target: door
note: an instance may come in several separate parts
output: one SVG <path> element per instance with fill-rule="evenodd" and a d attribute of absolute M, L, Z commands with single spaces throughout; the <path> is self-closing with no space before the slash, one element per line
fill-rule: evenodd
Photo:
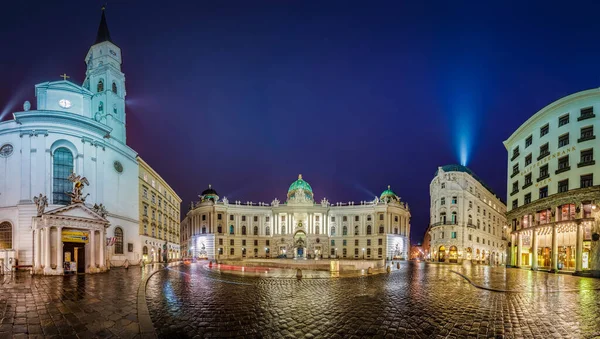
<path fill-rule="evenodd" d="M 304 249 L 301 247 L 300 246 L 297 250 L 297 256 L 299 257 L 303 257 Z"/>
<path fill-rule="evenodd" d="M 85 272 L 85 249 L 84 245 L 79 247 L 75 247 L 75 256 L 77 264 L 77 273 L 80 274 L 84 274 Z"/>

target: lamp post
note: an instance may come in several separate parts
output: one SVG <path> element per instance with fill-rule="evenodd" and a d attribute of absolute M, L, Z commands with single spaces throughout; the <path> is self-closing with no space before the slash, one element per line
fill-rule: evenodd
<path fill-rule="evenodd" d="M 363 256 L 363 261 L 365 258 L 365 248 L 362 248 Z"/>

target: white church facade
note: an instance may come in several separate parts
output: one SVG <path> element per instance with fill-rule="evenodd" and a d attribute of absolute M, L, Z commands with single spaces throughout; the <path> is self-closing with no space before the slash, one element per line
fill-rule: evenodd
<path fill-rule="evenodd" d="M 332 204 L 324 198 L 319 202 L 315 202 L 312 187 L 301 176 L 289 186 L 286 203 L 275 199 L 270 203 L 229 202 L 227 198 L 220 199 L 216 191 L 210 187 L 200 195 L 200 201 L 193 203 L 181 224 L 181 246 L 183 255 L 196 258 L 219 259 L 269 258 L 311 259 L 320 258 L 361 259 L 407 259 L 410 245 L 410 211 L 407 204 L 400 199 L 389 187 L 378 198 L 368 201 Z"/>
<path fill-rule="evenodd" d="M 13 113 L 13 119 L 0 123 L 0 263 L 5 270 L 17 266 L 31 269 L 33 273 L 64 274 L 65 262 L 76 262 L 76 272 L 92 273 L 106 270 L 109 265 L 122 265 L 126 260 L 134 265 L 143 257 L 139 233 L 138 164 L 136 159 L 137 153 L 126 144 L 125 77 L 121 70 L 121 50 L 111 40 L 103 10 L 98 34 L 85 59 L 87 67 L 85 82 L 80 86 L 65 79 L 35 85 L 36 110 L 27 101 L 23 106 L 23 111 Z M 106 239 L 116 237 L 123 243 L 130 244 L 129 251 L 116 254 Z M 75 189 L 79 189 L 80 197 L 76 196 Z"/>

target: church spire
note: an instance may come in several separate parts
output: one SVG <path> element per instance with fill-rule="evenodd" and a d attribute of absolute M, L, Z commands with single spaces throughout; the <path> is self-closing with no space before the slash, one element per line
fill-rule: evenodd
<path fill-rule="evenodd" d="M 106 41 L 112 42 L 107 24 L 106 22 L 105 11 L 106 6 L 102 6 L 102 12 L 101 19 L 95 43 L 96 44 Z"/>

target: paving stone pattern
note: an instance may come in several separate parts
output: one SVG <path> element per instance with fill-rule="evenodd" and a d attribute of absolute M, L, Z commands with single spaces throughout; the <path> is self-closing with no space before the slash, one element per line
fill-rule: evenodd
<path fill-rule="evenodd" d="M 25 272 L 0 276 L 0 338 L 34 338 L 38 337 L 87 338 L 108 338 L 112 337 L 127 338 L 141 337 L 137 313 L 137 293 L 140 280 L 151 268 L 142 269 L 138 267 L 127 269 L 114 269 L 109 272 L 100 274 L 72 276 L 32 276 Z"/>
<path fill-rule="evenodd" d="M 450 271 L 462 268 L 455 265 L 433 265 L 422 263 L 403 263 L 401 269 L 392 273 L 365 277 L 326 279 L 288 279 L 239 277 L 206 270 L 201 264 L 183 265 L 158 272 L 148 281 L 147 294 L 148 307 L 158 336 L 166 338 L 238 337 L 285 338 L 358 338 L 362 337 L 389 338 L 583 338 L 600 337 L 600 291 L 588 288 L 590 283 L 576 277 L 568 277 L 568 291 L 539 289 L 522 293 L 501 293 L 476 288 L 461 276 Z M 511 286 L 531 286 L 531 274 L 517 269 L 475 267 L 460 273 L 472 274 L 474 279 L 492 284 L 508 279 Z M 544 278 L 538 278 L 534 283 L 542 283 Z M 549 274 L 532 272 L 535 276 Z M 581 290 L 570 291 L 579 285 Z M 516 284 L 523 278 L 522 285 Z"/>

